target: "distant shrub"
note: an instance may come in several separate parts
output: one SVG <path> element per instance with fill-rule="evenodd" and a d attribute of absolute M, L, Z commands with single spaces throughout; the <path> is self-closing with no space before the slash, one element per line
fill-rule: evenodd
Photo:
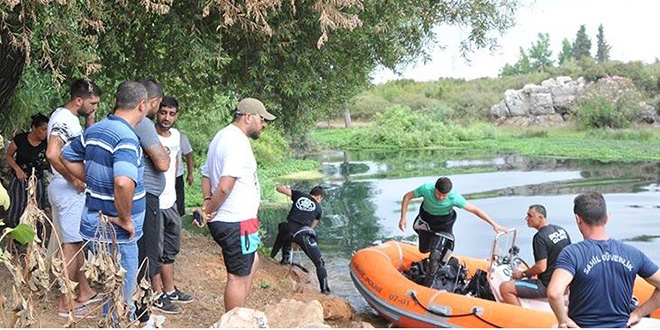
<path fill-rule="evenodd" d="M 654 136 L 653 132 L 647 129 L 621 129 L 615 130 L 608 129 L 604 130 L 596 130 L 591 133 L 593 138 L 601 140 L 615 140 L 638 141 L 648 141 L 652 140 Z"/>
<path fill-rule="evenodd" d="M 392 105 L 392 103 L 384 98 L 378 95 L 374 95 L 373 93 L 364 93 L 354 98 L 354 106 L 352 107 L 350 112 L 353 119 L 371 119 L 375 113 L 381 112 Z"/>
<path fill-rule="evenodd" d="M 636 88 L 631 80 L 623 77 L 614 76 L 603 78 L 585 88 L 582 95 L 577 99 L 577 121 L 583 128 L 625 128 L 630 127 L 631 123 L 640 115 L 643 109 L 642 95 Z"/>

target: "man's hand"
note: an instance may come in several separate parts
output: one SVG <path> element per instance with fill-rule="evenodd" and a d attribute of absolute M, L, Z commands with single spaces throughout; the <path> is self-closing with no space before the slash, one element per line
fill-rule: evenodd
<path fill-rule="evenodd" d="M 496 233 L 503 232 L 509 232 L 509 229 L 498 224 L 495 224 L 494 223 L 493 228 Z"/>
<path fill-rule="evenodd" d="M 399 222 L 398 226 L 400 230 L 405 232 L 405 231 L 407 224 L 407 219 L 404 217 L 402 217 Z"/>
<path fill-rule="evenodd" d="M 558 328 L 580 328 L 572 319 L 568 318 L 565 322 L 561 322 L 558 324 Z"/>
<path fill-rule="evenodd" d="M 21 169 L 19 168 L 17 172 L 16 170 L 16 176 L 19 181 L 24 182 L 26 179 L 27 178 L 25 172 Z"/>
<path fill-rule="evenodd" d="M 79 194 L 85 191 L 86 187 L 86 183 L 78 179 L 75 179 L 72 184 L 73 184 Z"/>
<path fill-rule="evenodd" d="M 131 218 L 123 220 L 117 217 L 107 217 L 109 222 L 110 222 L 117 225 L 128 232 L 129 234 L 129 239 L 132 239 L 135 235 L 135 229 L 133 219 Z"/>
<path fill-rule="evenodd" d="M 187 177 L 187 181 L 188 185 L 192 185 L 194 181 L 194 175 L 192 173 L 188 173 Z"/>

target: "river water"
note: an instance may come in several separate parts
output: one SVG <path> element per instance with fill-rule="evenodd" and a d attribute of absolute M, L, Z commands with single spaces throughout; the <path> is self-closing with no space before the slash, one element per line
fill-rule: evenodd
<path fill-rule="evenodd" d="M 323 178 L 321 182 L 291 181 L 293 188 L 307 191 L 317 184 L 322 184 L 328 193 L 322 204 L 324 213 L 317 231 L 320 246 L 328 269 L 330 286 L 334 295 L 347 299 L 359 313 L 374 313 L 354 288 L 349 276 L 349 264 L 351 253 L 374 242 L 392 239 L 416 241 L 416 236 L 410 226 L 419 209 L 420 202 L 413 201 L 408 211 L 408 229 L 402 233 L 398 228 L 402 195 L 422 184 L 435 181 L 440 176 L 450 176 L 457 191 L 503 226 L 517 229 L 521 257 L 531 265 L 533 262 L 531 240 L 536 231 L 527 227 L 524 218 L 529 205 L 542 204 L 547 208 L 549 222 L 565 227 L 574 242 L 582 240 L 572 211 L 573 199 L 579 192 L 598 191 L 604 194 L 611 217 L 606 229 L 611 237 L 624 240 L 642 250 L 656 263 L 660 263 L 660 165 L 648 162 L 628 163 L 546 158 L 529 158 L 516 155 L 499 155 L 475 158 L 468 155 L 449 151 L 424 151 L 374 152 L 334 152 L 310 156 L 323 163 Z M 454 227 L 455 253 L 487 259 L 495 233 L 490 226 L 469 212 L 458 210 L 458 218 Z M 265 245 L 272 245 L 278 222 L 285 220 L 288 209 L 261 209 L 260 218 L 267 232 L 264 238 Z M 301 252 L 293 257 L 314 273 L 312 264 Z"/>

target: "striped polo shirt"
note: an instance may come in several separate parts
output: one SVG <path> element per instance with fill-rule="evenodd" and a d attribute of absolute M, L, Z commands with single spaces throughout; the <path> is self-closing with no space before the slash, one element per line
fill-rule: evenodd
<path fill-rule="evenodd" d="M 145 212 L 144 165 L 143 152 L 137 136 L 128 122 L 117 116 L 111 115 L 105 119 L 91 126 L 80 137 L 75 139 L 63 150 L 62 155 L 68 162 L 85 162 L 86 182 L 87 186 L 85 208 L 82 215 L 81 228 L 81 236 L 86 239 L 101 240 L 107 240 L 108 238 L 99 237 L 98 214 L 99 210 L 106 215 L 116 217 L 118 213 L 115 205 L 114 178 L 120 176 L 128 177 L 136 183 L 133 199 L 131 212 L 136 232 L 131 242 L 141 238 Z M 116 242 L 121 243 L 129 242 L 129 234 L 117 225 L 113 225 L 116 233 Z"/>

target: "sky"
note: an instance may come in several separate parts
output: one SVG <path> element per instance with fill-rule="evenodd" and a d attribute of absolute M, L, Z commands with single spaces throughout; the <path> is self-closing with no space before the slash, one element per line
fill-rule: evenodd
<path fill-rule="evenodd" d="M 493 52 L 482 50 L 470 54 L 470 63 L 460 57 L 459 42 L 467 37 L 469 30 L 465 28 L 443 26 L 438 28 L 438 44 L 430 45 L 431 61 L 425 64 L 420 62 L 409 65 L 398 75 L 387 69 L 379 69 L 371 75 L 375 84 L 402 78 L 420 81 L 431 81 L 446 77 L 473 79 L 483 77 L 496 77 L 501 69 L 506 63 L 513 64 L 518 61 L 520 47 L 527 51 L 538 38 L 538 33 L 549 33 L 553 60 L 557 62 L 557 56 L 561 50 L 561 42 L 565 38 L 572 43 L 580 26 L 584 24 L 592 43 L 591 54 L 595 57 L 598 25 L 603 24 L 605 40 L 611 46 L 610 59 L 624 61 L 640 60 L 648 64 L 660 57 L 660 38 L 654 35 L 658 32 L 657 17 L 660 13 L 660 1 L 654 0 L 521 0 L 521 5 L 516 14 L 516 25 L 502 35 L 495 33 L 491 36 L 497 37 L 500 47 Z M 446 45 L 446 49 L 440 49 L 438 45 Z"/>

